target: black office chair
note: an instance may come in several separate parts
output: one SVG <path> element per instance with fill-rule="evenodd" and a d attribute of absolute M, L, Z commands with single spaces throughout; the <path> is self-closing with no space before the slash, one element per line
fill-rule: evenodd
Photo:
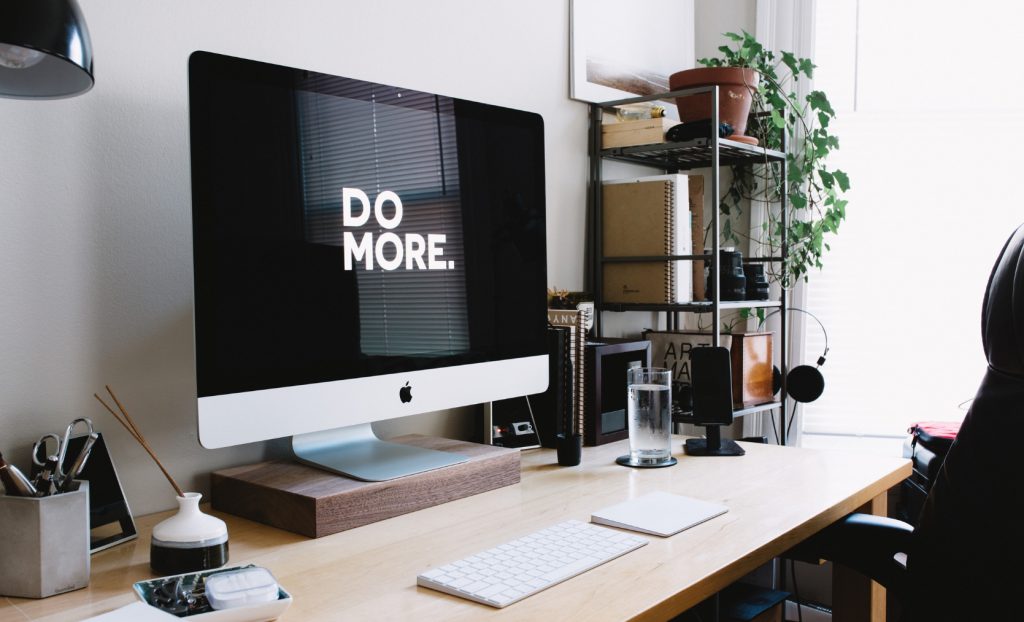
<path fill-rule="evenodd" d="M 898 520 L 859 514 L 850 515 L 798 548 L 805 555 L 809 552 L 860 571 L 896 594 L 902 605 L 904 621 L 1023 620 L 1024 612 L 1024 516 L 1018 512 L 1024 504 L 1023 461 L 1017 440 L 1023 434 L 1018 424 L 1024 423 L 1024 225 L 1009 238 L 992 271 L 983 303 L 982 338 L 989 365 L 970 409 L 927 498 L 916 529 Z M 900 552 L 907 554 L 905 567 L 893 558 Z"/>

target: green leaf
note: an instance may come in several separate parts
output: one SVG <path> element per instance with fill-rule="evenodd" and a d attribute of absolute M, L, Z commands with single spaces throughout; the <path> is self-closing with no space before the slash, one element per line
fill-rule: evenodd
<path fill-rule="evenodd" d="M 770 112 L 772 122 L 775 127 L 779 129 L 784 129 L 786 126 L 786 122 L 778 110 L 772 109 Z"/>
<path fill-rule="evenodd" d="M 790 52 L 783 51 L 781 54 L 782 56 L 782 63 L 790 70 L 791 74 L 795 75 L 799 73 L 798 62 L 794 54 Z"/>
<path fill-rule="evenodd" d="M 809 78 L 813 78 L 813 69 L 817 67 L 809 59 L 803 58 L 805 59 L 800 59 L 799 64 L 800 71 L 801 71 Z"/>
<path fill-rule="evenodd" d="M 801 195 L 797 194 L 791 194 L 789 198 L 792 206 L 796 209 L 804 209 L 807 205 L 807 201 L 805 197 Z"/>
<path fill-rule="evenodd" d="M 846 173 L 840 170 L 833 171 L 833 175 L 840 188 L 843 192 L 848 191 L 850 187 L 849 179 Z"/>
<path fill-rule="evenodd" d="M 816 110 L 824 112 L 834 118 L 835 113 L 825 93 L 821 91 L 812 91 L 807 96 L 807 101 L 813 110 Z"/>
<path fill-rule="evenodd" d="M 835 182 L 834 176 L 826 170 L 819 170 L 818 174 L 823 186 L 826 188 L 831 188 Z"/>
<path fill-rule="evenodd" d="M 787 175 L 787 181 L 791 183 L 799 183 L 803 181 L 804 177 L 802 167 L 796 166 L 792 166 L 788 168 Z"/>
<path fill-rule="evenodd" d="M 744 37 L 742 35 L 732 32 L 723 33 L 723 36 L 735 42 L 743 41 Z"/>

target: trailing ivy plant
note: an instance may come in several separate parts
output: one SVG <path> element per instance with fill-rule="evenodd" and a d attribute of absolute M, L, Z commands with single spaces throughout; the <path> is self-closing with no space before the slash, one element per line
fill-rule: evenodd
<path fill-rule="evenodd" d="M 822 255 L 830 249 L 826 236 L 834 235 L 845 218 L 847 201 L 843 196 L 850 186 L 849 178 L 843 171 L 828 167 L 828 155 L 839 147 L 838 138 L 830 132 L 829 126 L 835 113 L 825 93 L 819 90 L 811 91 L 801 99 L 796 92 L 799 79 L 812 79 L 815 66 L 808 58 L 798 58 L 790 52 L 776 53 L 766 48 L 746 31 L 741 33 L 724 33 L 732 44 L 719 47 L 722 57 L 699 59 L 700 64 L 711 67 L 748 67 L 760 75 L 759 83 L 753 94 L 752 114 L 746 134 L 757 138 L 762 146 L 777 150 L 782 148 L 782 136 L 786 136 L 787 156 L 786 178 L 782 180 L 780 163 L 776 162 L 757 167 L 735 166 L 731 185 L 721 200 L 721 209 L 727 217 L 722 234 L 738 243 L 739 238 L 730 216 L 740 214 L 743 200 L 767 201 L 769 217 L 759 237 L 749 236 L 766 245 L 773 256 L 780 254 L 783 235 L 788 242 L 789 252 L 785 270 L 772 269 L 769 274 L 787 288 L 802 277 L 805 281 L 810 267 L 822 268 Z M 791 208 L 788 225 L 784 232 L 777 205 L 784 193 Z"/>

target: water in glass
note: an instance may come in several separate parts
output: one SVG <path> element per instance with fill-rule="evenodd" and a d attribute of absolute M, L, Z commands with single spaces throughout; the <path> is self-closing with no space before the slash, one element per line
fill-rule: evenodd
<path fill-rule="evenodd" d="M 652 382 L 653 378 L 646 378 L 647 382 L 631 382 L 628 387 L 628 418 L 630 451 L 632 462 L 639 464 L 654 464 L 666 461 L 670 458 L 671 394 L 669 384 Z"/>

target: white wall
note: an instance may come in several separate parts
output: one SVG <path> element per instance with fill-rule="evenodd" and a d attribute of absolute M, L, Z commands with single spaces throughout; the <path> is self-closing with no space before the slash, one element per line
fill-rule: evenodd
<path fill-rule="evenodd" d="M 407 2 L 200 0 L 119 2 L 80 0 L 94 43 L 97 84 L 87 95 L 63 101 L 0 101 L 0 206 L 0 452 L 25 467 L 32 440 L 43 432 L 58 431 L 74 416 L 90 415 L 109 439 L 133 510 L 138 514 L 171 507 L 173 494 L 147 456 L 90 396 L 112 383 L 171 472 L 189 489 L 206 489 L 211 469 L 257 460 L 278 450 L 277 445 L 256 444 L 224 450 L 205 450 L 196 443 L 191 305 L 190 203 L 186 63 L 190 51 L 201 49 L 386 83 L 542 113 L 546 126 L 550 282 L 574 289 L 581 288 L 586 164 L 586 109 L 567 98 L 568 4 L 548 0 Z M 480 421 L 471 413 L 455 420 L 429 415 L 383 427 L 382 435 L 421 430 L 461 435 Z"/>
<path fill-rule="evenodd" d="M 85 96 L 59 101 L 0 100 L 0 214 L 0 452 L 25 467 L 31 440 L 45 432 L 58 432 L 73 416 L 91 416 L 108 439 L 134 512 L 144 513 L 171 507 L 173 494 L 147 456 L 90 397 L 112 383 L 171 472 L 189 489 L 207 490 L 209 470 L 280 454 L 281 442 L 207 451 L 197 444 L 195 426 L 186 69 L 188 53 L 200 49 L 376 81 L 538 112 L 546 119 L 549 283 L 571 289 L 581 289 L 586 167 L 586 108 L 568 99 L 568 1 L 388 0 L 365 2 L 334 0 L 107 1 L 80 0 L 94 41 L 97 85 Z M 428 415 L 378 426 L 383 436 L 415 431 L 466 437 L 480 425 L 473 409 L 456 417 Z M 699 0 L 698 15 L 728 17 L 737 8 Z"/>

